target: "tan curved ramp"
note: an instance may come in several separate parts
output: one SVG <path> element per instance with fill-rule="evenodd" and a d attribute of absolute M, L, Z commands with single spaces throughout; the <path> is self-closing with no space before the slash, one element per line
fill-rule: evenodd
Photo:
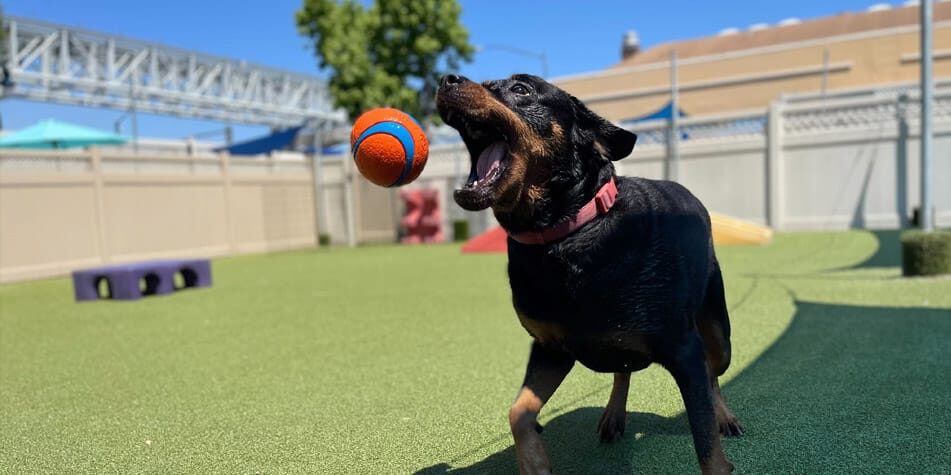
<path fill-rule="evenodd" d="M 766 244 L 770 242 L 774 233 L 771 228 L 720 214 L 710 212 L 714 245 L 757 245 Z"/>

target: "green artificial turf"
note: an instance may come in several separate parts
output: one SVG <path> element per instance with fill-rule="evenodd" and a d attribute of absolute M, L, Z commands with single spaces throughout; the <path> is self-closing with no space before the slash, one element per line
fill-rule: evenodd
<path fill-rule="evenodd" d="M 399 247 L 388 246 L 251 256 L 215 261 L 215 287 L 133 302 L 73 303 L 70 283 L 64 279 L 0 286 L 0 473 L 516 473 L 514 455 L 507 425 L 507 410 L 521 380 L 530 341 L 511 311 L 502 255 L 461 255 L 457 246 Z M 722 381 L 726 398 L 749 432 L 724 444 L 739 473 L 951 473 L 951 280 L 944 278 L 901 279 L 897 233 L 853 232 L 779 235 L 771 246 L 719 248 L 733 324 L 734 363 Z M 632 377 L 627 434 L 619 443 L 600 445 L 595 430 L 612 378 L 577 366 L 543 412 L 544 437 L 558 473 L 693 473 L 698 471 L 680 396 L 669 374 L 654 366 Z"/>

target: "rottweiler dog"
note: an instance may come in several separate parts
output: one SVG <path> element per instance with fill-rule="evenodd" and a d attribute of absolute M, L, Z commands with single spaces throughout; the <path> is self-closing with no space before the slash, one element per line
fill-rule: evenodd
<path fill-rule="evenodd" d="M 598 427 L 601 441 L 617 440 L 624 432 L 630 373 L 657 362 L 671 372 L 681 392 L 702 474 L 729 473 L 734 468 L 721 448 L 720 435 L 741 436 L 743 428 L 723 400 L 717 379 L 729 367 L 731 355 L 730 328 L 721 272 L 713 248 L 709 215 L 701 202 L 685 188 L 675 182 L 616 176 L 613 162 L 631 154 L 637 137 L 593 113 L 579 100 L 539 77 L 521 74 L 480 84 L 450 73 L 441 79 L 436 101 L 441 118 L 460 133 L 472 159 L 468 182 L 453 194 L 456 202 L 467 211 L 490 208 L 508 235 L 508 273 L 516 315 L 533 339 L 524 382 L 508 414 L 520 470 L 524 474 L 546 474 L 552 470 L 541 439 L 537 415 L 577 361 L 594 371 L 614 373 L 614 386 Z"/>

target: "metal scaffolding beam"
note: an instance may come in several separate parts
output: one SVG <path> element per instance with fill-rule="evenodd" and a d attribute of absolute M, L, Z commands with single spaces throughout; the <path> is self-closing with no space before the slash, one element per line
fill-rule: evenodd
<path fill-rule="evenodd" d="M 8 31 L 6 69 L 9 75 L 0 97 L 138 111 L 189 118 L 210 119 L 224 122 L 283 127 L 314 120 L 345 121 L 345 113 L 334 109 L 324 82 L 314 77 L 126 38 L 23 18 L 7 17 L 4 26 Z"/>

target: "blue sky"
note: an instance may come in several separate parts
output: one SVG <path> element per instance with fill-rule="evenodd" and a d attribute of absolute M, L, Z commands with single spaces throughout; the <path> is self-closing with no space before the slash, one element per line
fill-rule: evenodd
<path fill-rule="evenodd" d="M 463 21 L 470 32 L 473 45 L 507 45 L 547 54 L 550 76 L 556 76 L 603 69 L 619 61 L 620 42 L 625 30 L 637 30 L 644 48 L 663 42 L 711 35 L 726 27 L 744 28 L 757 22 L 775 23 L 787 17 L 811 18 L 864 9 L 875 2 L 871 0 L 801 0 L 794 2 L 764 0 L 666 1 L 609 0 L 603 1 L 513 0 L 463 0 Z M 321 74 L 304 38 L 297 35 L 293 16 L 303 0 L 250 0 L 246 1 L 196 0 L 131 1 L 127 0 L 1 0 L 5 14 L 33 18 L 126 36 L 311 74 Z M 122 112 L 7 100 L 0 102 L 4 126 L 16 130 L 44 118 L 51 117 L 109 130 Z M 542 73 L 539 60 L 496 49 L 484 49 L 461 71 L 474 79 L 498 78 L 516 72 Z M 181 138 L 194 133 L 221 128 L 223 124 L 139 114 L 140 136 Z M 238 126 L 235 130 L 238 140 L 267 132 L 261 127 Z"/>

